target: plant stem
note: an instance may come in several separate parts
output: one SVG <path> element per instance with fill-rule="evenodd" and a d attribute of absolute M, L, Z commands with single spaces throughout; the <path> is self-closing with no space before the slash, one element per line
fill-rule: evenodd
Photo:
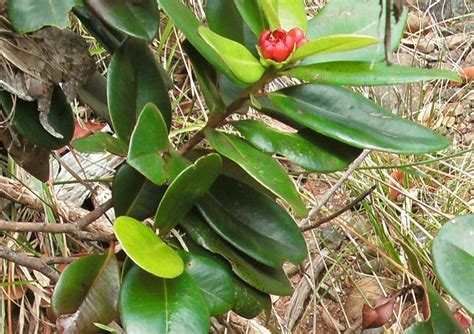
<path fill-rule="evenodd" d="M 209 117 L 207 124 L 192 137 L 179 149 L 179 153 L 184 154 L 190 151 L 205 138 L 205 130 L 216 128 L 224 124 L 226 118 L 240 109 L 248 102 L 251 94 L 257 93 L 264 88 L 266 84 L 275 78 L 276 70 L 272 67 L 267 69 L 260 79 L 252 85 L 243 89 L 233 103 L 232 103 L 226 108 L 225 112 L 215 113 Z"/>

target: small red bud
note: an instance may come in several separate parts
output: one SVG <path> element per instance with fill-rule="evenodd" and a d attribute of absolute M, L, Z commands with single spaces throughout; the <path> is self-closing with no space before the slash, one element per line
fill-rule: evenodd
<path fill-rule="evenodd" d="M 259 42 L 261 53 L 264 58 L 273 60 L 277 62 L 283 62 L 290 56 L 293 51 L 307 41 L 303 31 L 298 28 L 294 28 L 288 32 L 283 29 L 277 29 L 272 32 L 268 29 L 263 31 L 259 38 Z"/>

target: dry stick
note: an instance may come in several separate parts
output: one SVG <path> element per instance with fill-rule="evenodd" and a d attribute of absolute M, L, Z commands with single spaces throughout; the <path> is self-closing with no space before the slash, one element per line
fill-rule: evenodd
<path fill-rule="evenodd" d="M 50 278 L 53 282 L 57 282 L 59 278 L 59 274 L 53 269 L 47 265 L 41 260 L 37 258 L 24 255 L 2 248 L 0 248 L 0 258 L 16 263 L 18 265 L 26 267 L 37 271 Z"/>
<path fill-rule="evenodd" d="M 77 221 L 76 224 L 78 229 L 82 230 L 95 221 L 101 216 L 107 212 L 108 210 L 112 208 L 113 204 L 113 203 L 112 199 L 110 199 L 105 202 L 97 207 L 92 211 L 90 212 L 85 216 Z"/>
<path fill-rule="evenodd" d="M 318 227 L 323 224 L 332 220 L 340 215 L 346 211 L 351 209 L 356 205 L 363 200 L 370 194 L 375 190 L 376 186 L 374 184 L 373 186 L 369 188 L 348 204 L 342 208 L 330 215 L 323 218 L 312 224 L 305 226 L 300 227 L 300 230 L 304 232 Z"/>
<path fill-rule="evenodd" d="M 317 206 L 313 207 L 310 211 L 307 218 L 303 219 L 300 224 L 300 226 L 304 226 L 320 211 L 322 207 L 326 205 L 330 198 L 342 185 L 350 176 L 365 159 L 369 155 L 371 151 L 369 150 L 364 150 L 359 156 L 356 160 L 354 160 L 348 169 L 336 183 L 329 191 L 325 193 L 323 197 Z"/>

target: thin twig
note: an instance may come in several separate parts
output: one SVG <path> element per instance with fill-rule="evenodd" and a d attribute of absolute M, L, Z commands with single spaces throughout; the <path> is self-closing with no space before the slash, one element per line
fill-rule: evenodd
<path fill-rule="evenodd" d="M 104 203 L 100 205 L 79 220 L 77 221 L 76 225 L 78 229 L 82 230 L 95 221 L 101 216 L 107 212 L 113 206 L 113 202 L 111 198 Z"/>
<path fill-rule="evenodd" d="M 0 258 L 16 263 L 18 265 L 26 267 L 37 271 L 41 273 L 52 280 L 53 282 L 57 282 L 59 278 L 59 274 L 52 268 L 46 264 L 41 260 L 37 258 L 28 256 L 14 252 L 10 250 L 7 250 L 3 248 L 0 248 Z"/>
<path fill-rule="evenodd" d="M 342 185 L 350 176 L 365 159 L 369 155 L 371 151 L 369 150 L 364 150 L 359 156 L 358 158 L 354 160 L 348 169 L 336 183 L 329 191 L 325 193 L 323 197 L 317 206 L 313 207 L 310 211 L 307 218 L 303 219 L 300 224 L 300 226 L 306 226 L 310 220 L 314 218 L 316 214 L 320 211 L 323 206 L 325 206 L 331 197 Z"/>
<path fill-rule="evenodd" d="M 352 209 L 352 208 L 363 200 L 370 194 L 375 190 L 376 186 L 374 184 L 373 186 L 369 188 L 348 204 L 343 207 L 332 214 L 323 218 L 312 224 L 305 226 L 300 227 L 300 228 L 303 232 L 306 231 L 316 228 L 325 223 L 332 220 L 340 215 L 346 211 Z"/>

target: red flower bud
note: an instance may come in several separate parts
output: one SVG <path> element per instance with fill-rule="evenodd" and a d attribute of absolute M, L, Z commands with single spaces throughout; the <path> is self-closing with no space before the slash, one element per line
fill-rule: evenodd
<path fill-rule="evenodd" d="M 272 32 L 268 29 L 263 31 L 260 37 L 259 41 L 261 53 L 264 58 L 273 60 L 277 62 L 285 61 L 295 49 L 307 41 L 303 31 L 298 28 L 294 28 L 289 32 L 287 32 L 283 29 L 277 29 Z"/>

